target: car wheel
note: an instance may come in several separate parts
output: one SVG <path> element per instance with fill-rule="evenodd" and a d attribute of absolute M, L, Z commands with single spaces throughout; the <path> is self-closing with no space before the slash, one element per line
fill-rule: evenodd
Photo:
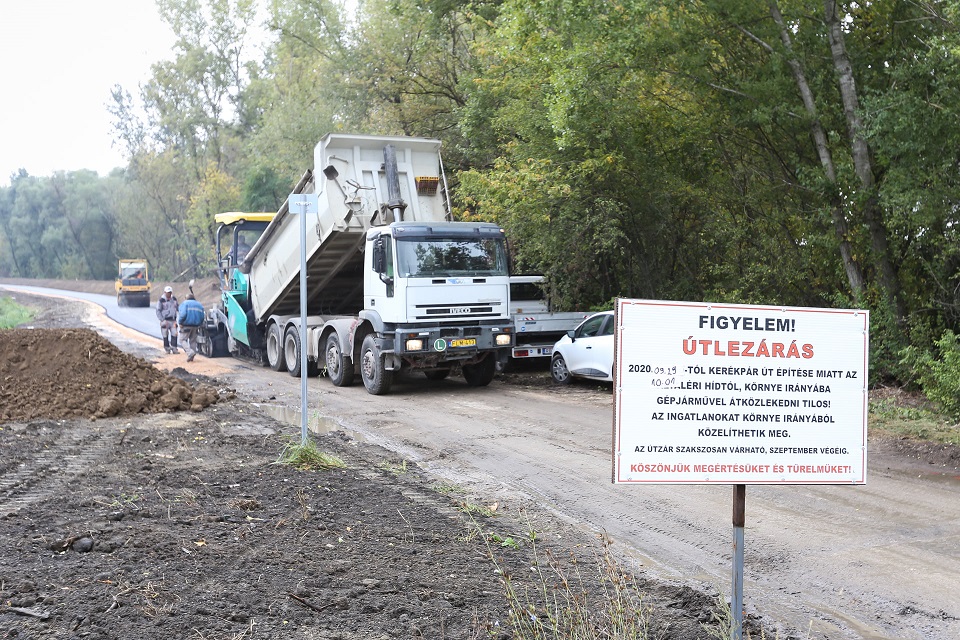
<path fill-rule="evenodd" d="M 550 371 L 551 371 L 551 376 L 556 383 L 565 385 L 570 383 L 572 379 L 572 376 L 562 355 L 557 353 L 552 356 Z"/>

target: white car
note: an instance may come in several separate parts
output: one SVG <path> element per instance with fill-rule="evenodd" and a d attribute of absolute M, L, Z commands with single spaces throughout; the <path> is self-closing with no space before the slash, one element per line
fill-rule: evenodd
<path fill-rule="evenodd" d="M 597 313 L 589 317 L 555 343 L 551 360 L 551 376 L 556 383 L 567 384 L 575 377 L 604 381 L 612 381 L 614 348 L 614 310 Z"/>

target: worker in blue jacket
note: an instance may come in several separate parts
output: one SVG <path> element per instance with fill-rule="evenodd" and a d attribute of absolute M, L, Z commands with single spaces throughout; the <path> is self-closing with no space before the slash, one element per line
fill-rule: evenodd
<path fill-rule="evenodd" d="M 195 299 L 193 292 L 186 295 L 185 301 L 179 306 L 178 321 L 182 345 L 188 352 L 187 362 L 193 361 L 198 351 L 197 338 L 199 330 L 205 319 L 205 311 L 203 305 Z"/>

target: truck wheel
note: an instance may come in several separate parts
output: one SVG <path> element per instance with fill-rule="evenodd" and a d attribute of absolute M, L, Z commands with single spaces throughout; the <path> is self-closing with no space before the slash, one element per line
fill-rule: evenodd
<path fill-rule="evenodd" d="M 436 369 L 432 370 L 424 371 L 425 377 L 429 380 L 437 381 L 442 380 L 448 377 L 450 373 L 450 368 L 444 369 Z"/>
<path fill-rule="evenodd" d="M 117 299 L 117 303 L 118 307 L 125 307 L 127 306 L 125 297 L 119 294 L 118 293 Z"/>
<path fill-rule="evenodd" d="M 354 372 L 352 362 L 348 364 L 345 360 L 341 346 L 339 337 L 335 331 L 328 336 L 326 343 L 325 354 L 326 372 L 334 386 L 340 387 L 344 387 L 352 385 L 354 380 Z"/>
<path fill-rule="evenodd" d="M 369 393 L 375 395 L 382 395 L 387 393 L 391 386 L 393 378 L 393 371 L 385 370 L 384 360 L 373 334 L 369 334 L 363 339 L 360 362 L 361 374 L 364 385 Z"/>
<path fill-rule="evenodd" d="M 552 356 L 550 371 L 552 378 L 556 383 L 564 385 L 569 384 L 572 380 L 572 376 L 562 355 L 557 353 Z"/>
<path fill-rule="evenodd" d="M 465 379 L 468 385 L 476 387 L 487 386 L 493 379 L 496 372 L 496 362 L 493 354 L 488 353 L 484 359 L 477 363 L 463 366 L 462 371 Z"/>
<path fill-rule="evenodd" d="M 283 345 L 283 357 L 286 363 L 287 369 L 291 376 L 296 377 L 300 377 L 301 373 L 301 350 L 299 329 L 293 325 L 287 329 Z M 317 362 L 308 360 L 306 374 L 309 377 L 316 377 L 319 373 L 319 368 Z"/>
<path fill-rule="evenodd" d="M 284 356 L 284 342 L 280 326 L 276 323 L 271 323 L 268 329 L 266 339 L 266 352 L 269 367 L 275 371 L 280 371 L 286 368 L 286 362 Z"/>
<path fill-rule="evenodd" d="M 283 356 L 289 374 L 294 377 L 300 377 L 301 362 L 300 341 L 299 329 L 294 326 L 290 326 L 286 331 L 283 344 Z"/>

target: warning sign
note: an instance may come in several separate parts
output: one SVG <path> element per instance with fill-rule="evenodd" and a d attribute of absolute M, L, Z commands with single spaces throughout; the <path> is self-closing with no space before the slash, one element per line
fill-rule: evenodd
<path fill-rule="evenodd" d="M 867 311 L 618 299 L 617 308 L 614 392 L 613 483 L 860 484 L 866 483 L 869 315 Z"/>

